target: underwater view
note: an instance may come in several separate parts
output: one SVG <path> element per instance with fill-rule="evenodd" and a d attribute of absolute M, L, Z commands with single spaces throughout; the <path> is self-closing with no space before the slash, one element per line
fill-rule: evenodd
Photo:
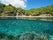
<path fill-rule="evenodd" d="M 0 40 L 53 40 L 53 21 L 49 21 L 39 20 L 35 20 L 21 19 L 8 19 L 10 18 L 6 19 L 1 19 L 0 17 Z"/>

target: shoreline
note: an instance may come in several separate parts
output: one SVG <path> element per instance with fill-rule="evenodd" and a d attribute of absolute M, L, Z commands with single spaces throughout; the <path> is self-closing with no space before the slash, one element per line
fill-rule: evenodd
<path fill-rule="evenodd" d="M 37 20 L 48 21 L 53 21 L 53 16 L 0 16 L 1 19 L 5 19 L 9 18 L 14 19 L 14 18 L 19 19 L 24 19 L 33 20 Z"/>
<path fill-rule="evenodd" d="M 40 18 L 38 17 L 43 18 L 49 18 L 53 17 L 53 16 L 0 16 L 1 17 L 35 17 Z"/>

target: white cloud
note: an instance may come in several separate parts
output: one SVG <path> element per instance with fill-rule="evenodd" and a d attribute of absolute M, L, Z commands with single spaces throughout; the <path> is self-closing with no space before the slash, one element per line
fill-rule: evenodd
<path fill-rule="evenodd" d="M 26 7 L 26 3 L 24 3 L 28 0 L 0 0 L 0 2 L 7 5 L 10 4 L 16 7 L 26 8 L 24 7 Z"/>

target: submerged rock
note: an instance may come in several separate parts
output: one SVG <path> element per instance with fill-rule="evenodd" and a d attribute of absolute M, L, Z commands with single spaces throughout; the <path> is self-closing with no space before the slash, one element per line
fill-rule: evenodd
<path fill-rule="evenodd" d="M 49 40 L 47 36 L 45 35 L 35 35 L 34 40 Z"/>
<path fill-rule="evenodd" d="M 2 39 L 6 37 L 6 34 L 2 32 L 0 32 L 0 39 Z"/>
<path fill-rule="evenodd" d="M 44 35 L 45 34 L 40 34 L 28 33 L 23 33 L 25 34 L 21 34 L 17 40 L 49 40 L 48 36 Z"/>
<path fill-rule="evenodd" d="M 0 38 L 1 36 L 0 40 L 49 40 L 48 36 L 43 34 L 33 33 L 21 33 L 21 34 L 16 36 L 16 37 L 12 35 L 6 35 L 2 34 L 2 36 L 0 33 Z"/>
<path fill-rule="evenodd" d="M 28 33 L 26 33 L 20 36 L 20 40 L 22 39 L 23 40 L 33 40 L 34 38 L 34 34 Z"/>

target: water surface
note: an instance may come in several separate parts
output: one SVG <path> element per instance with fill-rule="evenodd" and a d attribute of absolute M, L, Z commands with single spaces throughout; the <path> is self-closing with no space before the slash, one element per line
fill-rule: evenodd
<path fill-rule="evenodd" d="M 53 36 L 53 21 L 47 21 L 35 20 L 22 19 L 0 19 L 0 32 L 3 32 L 10 35 L 10 34 L 15 36 L 20 34 L 23 33 L 29 32 L 33 32 L 36 33 L 34 32 L 46 34 Z"/>

